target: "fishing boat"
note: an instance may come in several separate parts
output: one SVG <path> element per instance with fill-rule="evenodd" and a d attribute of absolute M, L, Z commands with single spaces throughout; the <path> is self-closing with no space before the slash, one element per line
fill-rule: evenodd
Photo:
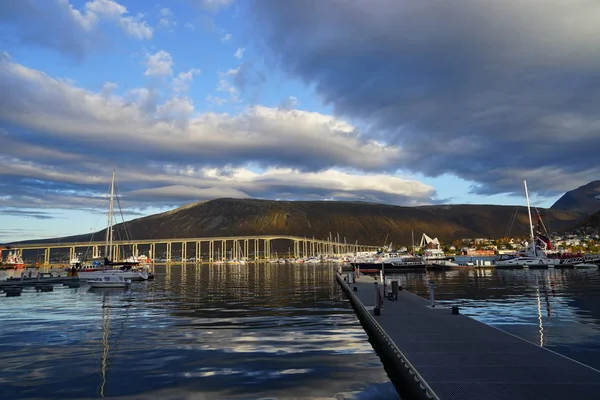
<path fill-rule="evenodd" d="M 131 284 L 131 280 L 122 278 L 124 276 L 114 275 L 105 275 L 105 276 L 87 280 L 87 283 L 89 283 L 91 288 L 128 288 Z"/>
<path fill-rule="evenodd" d="M 19 253 L 10 251 L 12 252 L 9 252 L 5 260 L 1 263 L 2 265 L 2 269 L 21 269 L 25 267 L 25 264 L 20 254 Z"/>

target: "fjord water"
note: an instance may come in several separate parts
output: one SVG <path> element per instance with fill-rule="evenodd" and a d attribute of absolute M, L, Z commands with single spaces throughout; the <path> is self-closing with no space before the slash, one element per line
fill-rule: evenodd
<path fill-rule="evenodd" d="M 115 398 L 226 399 L 292 398 L 297 399 L 398 399 L 397 394 L 352 310 L 336 283 L 332 266 L 316 265 L 264 265 L 212 265 L 156 267 L 156 281 L 133 283 L 131 290 L 91 289 L 84 284 L 75 290 L 56 285 L 54 292 L 37 294 L 33 289 L 25 289 L 21 297 L 0 298 L 0 397 L 9 399 L 26 398 L 58 399 L 111 397 Z"/>
<path fill-rule="evenodd" d="M 131 290 L 91 290 L 83 284 L 78 290 L 57 286 L 52 293 L 37 293 L 28 288 L 19 298 L 0 297 L 0 398 L 110 398 L 227 399 L 397 399 L 396 394 L 351 308 L 334 281 L 335 266 L 320 265 L 174 266 L 157 268 L 156 282 L 133 283 Z M 436 301 L 444 305 L 460 305 L 461 312 L 527 340 L 600 369 L 600 275 L 598 270 L 502 270 L 467 268 L 433 273 L 407 273 L 395 275 L 403 287 L 427 298 L 429 281 L 434 280 Z"/>
<path fill-rule="evenodd" d="M 393 276 L 408 290 L 429 299 L 429 281 L 434 280 L 434 296 L 437 304 L 448 307 L 455 305 L 459 306 L 461 314 L 468 315 L 482 322 L 600 370 L 600 273 L 598 269 L 501 270 L 466 268 L 465 269 L 415 274 L 398 274 Z"/>

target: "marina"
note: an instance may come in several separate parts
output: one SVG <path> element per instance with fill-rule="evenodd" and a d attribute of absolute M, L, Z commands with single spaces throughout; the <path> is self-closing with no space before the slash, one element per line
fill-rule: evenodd
<path fill-rule="evenodd" d="M 397 300 L 388 300 L 383 292 L 383 284 L 379 288 L 381 295 L 377 296 L 377 281 L 369 277 L 361 277 L 354 282 L 350 273 L 345 278 L 341 274 L 336 277 L 352 304 L 375 347 L 382 356 L 391 361 L 392 367 L 399 377 L 395 383 L 397 388 L 411 398 L 434 399 L 496 399 L 519 398 L 535 399 L 594 398 L 600 387 L 600 370 L 551 351 L 515 336 L 460 314 L 457 307 L 446 307 L 404 290 L 397 291 Z M 436 284 L 432 279 L 431 288 Z"/>
<path fill-rule="evenodd" d="M 132 282 L 129 288 L 92 288 L 83 280 L 77 288 L 55 283 L 53 292 L 41 292 L 33 286 L 24 287 L 19 298 L 1 298 L 0 318 L 7 322 L 0 327 L 0 362 L 9 365 L 0 389 L 14 397 L 35 395 L 56 382 L 69 390 L 53 398 L 99 397 L 102 360 L 105 356 L 104 396 L 134 396 L 138 398 L 191 395 L 190 389 L 203 394 L 206 399 L 232 398 L 385 399 L 410 398 L 385 359 L 383 363 L 336 279 L 337 264 L 157 265 L 155 281 Z M 452 393 L 478 393 L 504 378 L 509 361 L 518 370 L 538 368 L 537 350 L 549 349 L 600 370 L 600 280 L 598 269 L 572 270 L 504 270 L 464 268 L 450 271 L 406 272 L 388 276 L 402 286 L 398 301 L 385 300 L 381 315 L 373 317 L 389 332 L 403 333 L 414 352 L 405 351 L 408 359 L 439 398 L 457 398 L 435 388 L 435 381 L 451 385 Z M 539 373 L 523 375 L 512 385 L 502 384 L 496 398 L 525 393 L 527 398 L 552 398 L 533 388 L 532 378 L 549 373 L 542 365 Z M 487 352 L 504 361 L 504 368 L 472 368 L 485 360 L 475 356 L 482 341 L 488 344 Z M 579 391 L 588 372 L 575 365 L 576 377 L 569 373 L 552 385 L 556 394 L 573 385 L 564 380 L 573 378 Z M 369 309 L 374 277 L 362 276 L 357 291 Z M 515 362 L 503 349 L 515 339 L 524 355 Z M 429 279 L 435 282 L 436 311 L 428 308 Z M 382 322 L 393 314 L 395 307 L 409 307 L 400 309 L 401 331 L 396 317 L 391 329 Z M 426 325 L 418 323 L 423 310 L 434 313 Z M 65 368 L 74 369 L 75 380 L 68 380 L 60 373 Z M 560 361 L 543 359 L 561 371 L 566 366 Z M 450 349 L 434 341 L 452 340 Z M 453 326 L 457 318 L 466 319 L 465 325 Z M 451 307 L 457 305 L 461 315 L 452 315 Z M 127 379 L 128 385 L 117 385 L 116 379 Z M 472 371 L 481 372 L 471 381 Z M 404 352 L 403 343 L 395 343 Z"/>

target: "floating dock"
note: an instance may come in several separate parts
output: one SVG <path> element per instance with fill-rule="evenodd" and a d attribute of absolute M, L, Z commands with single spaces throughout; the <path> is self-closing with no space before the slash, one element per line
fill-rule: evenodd
<path fill-rule="evenodd" d="M 532 400 L 597 399 L 600 392 L 600 371 L 466 316 L 453 313 L 451 309 L 437 305 L 432 308 L 429 300 L 399 289 L 397 301 L 389 300 L 382 296 L 383 306 L 380 310 L 380 315 L 374 315 L 374 310 L 376 295 L 373 277 L 362 276 L 352 284 L 347 283 L 347 274 L 337 274 L 337 280 L 348 297 L 374 348 L 383 360 L 389 375 L 400 395 L 405 398 L 453 400 L 486 399 L 495 400 L 516 399 Z"/>
<path fill-rule="evenodd" d="M 59 276 L 55 277 L 44 277 L 39 279 L 33 278 L 15 279 L 11 279 L 0 281 L 0 291 L 5 287 L 25 287 L 42 285 L 47 284 L 66 284 L 70 283 L 79 282 L 79 277 L 74 277 Z"/>

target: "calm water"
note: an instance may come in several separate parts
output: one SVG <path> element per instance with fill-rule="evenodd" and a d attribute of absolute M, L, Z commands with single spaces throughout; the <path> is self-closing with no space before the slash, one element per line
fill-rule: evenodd
<path fill-rule="evenodd" d="M 0 393 L 2 398 L 53 398 L 58 399 L 112 397 L 126 398 L 221 399 L 293 398 L 300 399 L 398 399 L 396 393 L 349 304 L 334 281 L 333 268 L 322 266 L 183 266 L 158 267 L 156 281 L 135 283 L 130 290 L 77 288 L 73 290 L 56 285 L 53 293 L 39 293 L 27 288 L 19 298 L 0 297 Z"/>
<path fill-rule="evenodd" d="M 429 279 L 435 280 L 435 300 L 442 304 L 459 306 L 462 314 L 468 315 L 478 320 L 594 367 L 600 370 L 600 274 L 597 268 L 588 270 L 509 270 L 475 269 L 455 270 L 423 274 L 400 274 L 396 275 L 405 288 L 429 299 Z"/>
<path fill-rule="evenodd" d="M 158 267 L 157 281 L 134 284 L 130 291 L 71 289 L 57 286 L 53 293 L 36 293 L 31 290 L 16 298 L 0 297 L 0 392 L 3 398 L 95 398 L 100 397 L 194 399 L 396 399 L 397 395 L 349 305 L 334 282 L 333 266 L 187 266 Z M 600 275 L 598 270 L 505 271 L 466 269 L 434 273 L 413 273 L 397 275 L 405 288 L 427 297 L 429 278 L 435 281 L 438 302 L 461 306 L 462 313 L 600 369 Z"/>

